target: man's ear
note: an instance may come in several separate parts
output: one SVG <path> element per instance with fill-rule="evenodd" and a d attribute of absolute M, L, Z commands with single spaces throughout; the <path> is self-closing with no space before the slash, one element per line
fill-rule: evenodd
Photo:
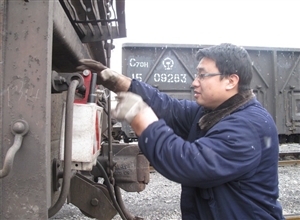
<path fill-rule="evenodd" d="M 232 74 L 227 78 L 228 82 L 226 86 L 227 91 L 228 90 L 231 90 L 235 88 L 238 88 L 239 76 L 236 74 Z"/>

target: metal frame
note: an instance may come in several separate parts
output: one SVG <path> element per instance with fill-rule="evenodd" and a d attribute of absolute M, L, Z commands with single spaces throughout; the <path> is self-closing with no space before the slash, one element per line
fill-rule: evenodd
<path fill-rule="evenodd" d="M 28 134 L 24 139 L 20 150 L 16 153 L 14 163 L 10 174 L 4 178 L 0 179 L 1 197 L 0 215 L 2 219 L 46 219 L 50 200 L 50 145 L 51 83 L 52 45 L 53 21 L 53 1 L 35 1 L 28 3 L 21 1 L 11 1 L 2 1 L 1 27 L 3 28 L 1 32 L 4 36 L 1 41 L 2 48 L 1 77 L 1 124 L 0 129 L 1 135 L 1 139 L 0 143 L 2 152 L 0 160 L 2 165 L 3 158 L 13 141 L 13 136 L 10 130 L 10 126 L 12 122 L 18 119 L 22 119 L 28 122 L 30 128 Z"/>

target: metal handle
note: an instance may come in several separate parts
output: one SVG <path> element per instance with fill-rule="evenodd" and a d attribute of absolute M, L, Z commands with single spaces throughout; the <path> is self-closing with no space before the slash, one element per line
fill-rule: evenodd
<path fill-rule="evenodd" d="M 23 120 L 17 120 L 12 126 L 11 130 L 14 135 L 15 135 L 13 144 L 9 149 L 7 153 L 5 158 L 4 163 L 2 170 L 0 170 L 0 178 L 2 178 L 8 175 L 12 167 L 13 163 L 14 157 L 16 153 L 20 148 L 22 143 L 23 137 L 24 136 L 26 135 L 29 129 L 29 126 L 27 122 Z"/>

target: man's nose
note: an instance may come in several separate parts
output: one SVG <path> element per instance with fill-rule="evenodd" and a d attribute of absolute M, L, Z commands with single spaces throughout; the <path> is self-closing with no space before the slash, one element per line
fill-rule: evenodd
<path fill-rule="evenodd" d="M 196 78 L 195 78 L 192 83 L 191 86 L 194 87 L 199 87 L 200 85 L 199 80 Z"/>

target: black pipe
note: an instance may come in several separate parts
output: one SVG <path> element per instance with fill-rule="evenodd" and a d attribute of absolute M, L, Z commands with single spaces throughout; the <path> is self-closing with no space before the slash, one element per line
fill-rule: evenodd
<path fill-rule="evenodd" d="M 109 148 L 108 157 L 108 170 L 111 178 L 113 178 L 113 170 L 114 164 L 113 159 L 112 140 L 112 133 L 111 114 L 111 91 L 109 91 L 109 93 L 107 101 L 108 115 L 108 150 Z M 110 67 L 110 63 L 112 44 L 112 40 L 109 44 L 106 40 L 105 46 L 106 52 L 107 62 L 106 64 L 109 69 Z"/>
<path fill-rule="evenodd" d="M 90 103 L 95 103 L 96 101 L 96 87 L 97 77 L 97 73 L 92 73 L 90 85 L 90 91 L 88 95 L 88 99 L 87 102 Z"/>
<path fill-rule="evenodd" d="M 137 217 L 131 214 L 126 208 L 123 201 L 120 189 L 120 187 L 116 186 L 114 187 L 115 191 L 116 199 L 119 205 L 127 219 L 132 220 L 141 220 L 144 218 Z"/>
<path fill-rule="evenodd" d="M 108 177 L 105 171 L 105 170 L 99 161 L 98 160 L 96 165 L 99 170 L 100 170 L 105 181 L 104 182 L 106 185 L 110 196 L 112 200 L 114 206 L 117 211 L 123 220 L 128 220 L 125 216 L 122 210 L 116 200 L 114 194 L 113 189 L 111 185 Z"/>
<path fill-rule="evenodd" d="M 54 215 L 61 209 L 64 204 L 70 189 L 71 170 L 72 150 L 72 146 L 73 124 L 73 108 L 75 97 L 75 93 L 77 86 L 80 82 L 76 79 L 77 80 L 72 80 L 69 86 L 67 96 L 65 118 L 65 130 L 64 151 L 64 167 L 63 176 L 62 189 L 61 191 L 58 199 L 54 205 L 48 209 L 48 218 L 52 217 Z"/>

